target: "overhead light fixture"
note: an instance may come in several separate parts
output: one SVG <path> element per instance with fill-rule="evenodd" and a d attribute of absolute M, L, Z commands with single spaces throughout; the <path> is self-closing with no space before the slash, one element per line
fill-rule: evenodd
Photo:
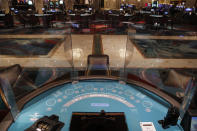
<path fill-rule="evenodd" d="M 59 3 L 62 4 L 63 4 L 63 0 L 60 0 Z"/>
<path fill-rule="evenodd" d="M 29 5 L 33 5 L 33 2 L 30 0 L 28 2 Z"/>

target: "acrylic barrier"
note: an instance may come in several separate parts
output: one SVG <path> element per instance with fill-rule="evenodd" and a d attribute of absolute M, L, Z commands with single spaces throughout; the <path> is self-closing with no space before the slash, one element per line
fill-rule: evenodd
<path fill-rule="evenodd" d="M 7 107 L 8 109 L 9 107 L 13 120 L 15 120 L 19 112 L 15 97 L 14 93 L 13 92 L 12 88 L 8 79 L 4 78 L 6 79 L 0 79 L 1 83 L 0 87 L 2 88 L 0 88 L 1 92 L 1 96 L 3 100 L 3 101 Z"/>
<path fill-rule="evenodd" d="M 119 36 L 113 35 L 111 36 L 99 34 L 93 34 L 95 35 L 90 35 L 90 39 L 92 39 L 91 45 L 92 51 L 89 51 L 88 47 L 87 50 L 83 52 L 82 50 L 80 53 L 79 49 L 73 49 L 73 58 L 74 64 L 73 66 L 75 74 L 76 77 L 81 76 L 88 76 L 86 77 L 93 76 L 102 76 L 107 77 L 114 76 L 119 78 L 120 79 L 124 80 L 125 76 L 124 77 L 125 69 L 125 65 L 130 64 L 127 62 L 131 62 L 127 59 L 132 59 L 133 51 L 133 45 L 129 37 L 133 37 L 131 36 Z"/>
<path fill-rule="evenodd" d="M 91 79 L 93 80 L 89 83 L 94 82 L 94 78 L 101 79 L 109 78 L 117 81 L 113 85 L 119 85 L 129 90 L 131 89 L 128 83 L 132 84 L 132 91 L 128 92 L 123 91 L 131 101 L 136 97 L 144 97 L 138 93 L 133 93 L 134 92 L 138 92 L 144 89 L 142 93 L 152 97 L 156 97 L 161 101 L 165 100 L 172 107 L 177 105 L 180 116 L 182 118 L 191 105 L 196 88 L 196 70 L 193 68 L 189 69 L 195 59 L 189 57 L 188 51 L 186 54 L 187 57 L 190 64 L 186 63 L 187 59 L 181 60 L 180 51 L 179 47 L 180 43 L 176 43 L 176 39 L 184 41 L 189 40 L 193 43 L 194 36 L 177 36 L 168 35 L 157 34 L 146 34 L 135 28 L 131 24 L 131 28 L 128 29 L 128 35 L 103 35 L 99 34 L 89 35 L 71 35 L 71 32 L 61 35 L 55 35 L 31 36 L 32 37 L 38 37 L 44 39 L 45 44 L 40 44 L 38 40 L 34 51 L 24 57 L 24 53 L 14 57 L 15 61 L 20 62 L 20 65 L 15 65 L 11 62 L 4 60 L 12 66 L 1 69 L 0 73 L 2 94 L 15 121 L 23 106 L 30 100 L 30 96 L 33 98 L 38 95 L 37 99 L 29 104 L 25 105 L 28 107 L 40 100 L 41 94 L 47 95 L 47 91 L 54 91 L 49 89 L 53 88 L 60 84 L 62 85 L 67 82 L 72 82 L 68 88 L 72 88 L 77 89 L 84 86 L 87 83 L 76 88 L 77 83 L 81 84 L 80 82 L 81 78 Z M 100 86 L 107 81 L 100 81 L 95 85 L 95 90 L 103 91 L 105 86 L 100 90 Z M 47 44 L 47 48 L 43 47 L 45 50 L 40 54 L 38 56 L 36 50 L 42 50 L 37 48 Z M 72 89 L 67 92 L 67 86 L 66 89 L 61 88 L 64 94 L 72 94 L 76 93 Z M 23 43 L 24 44 L 28 41 L 31 46 L 35 45 L 34 40 L 32 45 L 30 37 L 29 35 Z M 60 97 L 63 93 L 58 91 L 49 97 Z M 130 108 L 133 106 L 123 100 L 113 96 L 113 98 L 127 104 Z M 107 89 L 114 93 L 121 93 L 121 91 Z M 144 107 L 153 106 L 149 103 L 145 102 Z M 193 51 L 187 45 L 183 44 L 188 50 Z M 102 97 L 98 94 L 91 96 L 94 97 Z M 145 111 L 149 112 L 151 108 L 146 108 Z M 103 95 L 106 97 L 112 97 L 108 95 Z M 60 40 L 54 40 L 54 38 L 58 38 Z M 62 102 L 60 98 L 57 102 Z M 56 100 L 51 102 L 56 104 Z M 66 99 L 68 96 L 62 96 Z M 172 102 L 176 103 L 174 106 Z M 111 84 L 110 82 L 105 85 Z M 88 88 L 92 88 L 90 85 Z M 129 95 L 135 95 L 132 97 Z M 50 105 L 51 100 L 48 104 Z M 48 109 L 51 110 L 50 106 Z"/>
<path fill-rule="evenodd" d="M 72 44 L 71 35 L 69 29 L 67 29 L 58 32 L 64 33 L 60 35 L 47 34 L 23 35 L 20 36 L 14 35 L 11 37 L 16 37 L 16 41 L 8 35 L 6 38 L 12 41 L 7 43 L 10 44 L 10 51 L 6 50 L 4 51 L 9 53 L 5 54 L 0 54 L 1 60 L 1 64 L 8 65 L 5 67 L 1 67 L 0 72 L 0 79 L 1 77 L 0 88 L 1 98 L 4 104 L 10 111 L 12 115 L 14 120 L 18 115 L 23 106 L 17 106 L 22 104 L 20 100 L 28 95 L 35 94 L 32 92 L 37 92 L 42 87 L 47 84 L 58 79 L 64 79 L 71 80 L 72 73 L 73 69 L 73 59 Z M 14 41 L 17 43 L 13 43 L 16 45 L 11 45 Z M 22 42 L 20 45 L 16 42 Z M 9 58 L 12 58 L 11 62 Z"/>
<path fill-rule="evenodd" d="M 195 66 L 196 58 L 197 53 L 194 45 L 197 41 L 196 40 L 196 33 L 191 31 L 186 32 L 182 31 L 174 30 L 163 29 L 162 25 L 145 25 L 141 23 L 131 24 L 128 33 L 133 35 L 130 35 L 130 40 L 133 45 L 133 57 L 125 60 L 129 63 L 125 65 L 125 74 L 128 79 L 137 76 L 139 80 L 143 81 L 151 85 L 157 89 L 163 92 L 178 101 L 181 105 L 179 109 L 181 118 L 183 118 L 185 112 L 190 108 L 192 99 L 196 89 L 196 70 Z"/>

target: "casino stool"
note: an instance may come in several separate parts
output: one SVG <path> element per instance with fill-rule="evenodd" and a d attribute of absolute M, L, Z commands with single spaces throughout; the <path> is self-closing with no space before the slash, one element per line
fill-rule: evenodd
<path fill-rule="evenodd" d="M 14 25 L 14 19 L 12 15 L 10 14 L 6 14 L 5 16 L 4 25 L 7 27 L 13 27 Z"/>
<path fill-rule="evenodd" d="M 166 71 L 159 71 L 160 77 L 162 81 L 163 85 L 164 85 L 167 92 L 172 93 L 178 97 L 179 98 L 183 98 L 185 94 L 182 92 L 186 92 L 188 85 L 188 84 L 192 79 L 193 81 L 193 77 L 186 75 L 176 71 L 177 70 L 171 69 L 170 69 Z M 167 89 L 170 88 L 170 90 Z M 170 91 L 172 92 L 169 92 Z M 174 94 L 175 93 L 177 94 Z"/>
<path fill-rule="evenodd" d="M 18 14 L 17 17 L 20 23 L 23 24 L 24 28 L 26 26 L 26 22 L 22 14 Z"/>
<path fill-rule="evenodd" d="M 88 56 L 87 65 L 86 74 L 87 76 L 92 75 L 105 75 L 109 76 L 110 75 L 109 62 L 109 56 L 107 55 L 90 55 Z"/>
<path fill-rule="evenodd" d="M 34 15 L 31 15 L 29 20 L 30 22 L 31 27 L 36 26 L 34 25 L 39 25 L 40 23 L 39 19 Z"/>
<path fill-rule="evenodd" d="M 42 20 L 43 22 L 43 26 L 46 28 L 50 27 L 51 23 L 51 16 L 43 16 Z"/>

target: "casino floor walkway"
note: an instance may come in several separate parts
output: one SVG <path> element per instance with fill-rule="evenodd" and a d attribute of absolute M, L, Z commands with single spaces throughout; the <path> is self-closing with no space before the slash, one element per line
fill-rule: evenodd
<path fill-rule="evenodd" d="M 29 57 L 31 56 L 24 57 L 20 57 L 4 55 L 0 55 L 0 67 L 6 67 L 15 64 L 19 64 L 24 67 L 69 67 L 71 66 L 68 62 L 70 58 L 66 56 L 65 47 L 69 46 L 64 40 L 60 45 L 51 52 L 50 51 L 50 55 L 45 56 Z M 150 58 L 145 58 L 133 43 L 133 47 L 133 52 L 132 50 L 133 55 L 129 62 L 128 67 L 133 68 L 197 68 L 197 59 L 176 59 Z M 109 55 L 110 61 L 110 67 L 124 67 L 124 56 L 126 49 L 127 35 L 102 35 L 103 53 Z M 87 56 L 92 53 L 93 35 L 72 35 L 72 42 L 73 58 L 75 67 L 85 68 L 87 63 Z M 66 35 L 0 35 L 0 39 L 4 38 L 16 38 L 23 39 L 44 38 L 56 38 L 63 39 Z M 162 39 L 176 39 L 176 37 L 169 36 L 164 36 Z M 197 39 L 193 37 L 183 37 L 189 40 L 193 39 Z M 156 38 L 161 40 L 161 36 Z M 149 39 L 149 37 L 145 38 L 142 39 Z M 156 36 L 151 36 L 154 37 Z"/>

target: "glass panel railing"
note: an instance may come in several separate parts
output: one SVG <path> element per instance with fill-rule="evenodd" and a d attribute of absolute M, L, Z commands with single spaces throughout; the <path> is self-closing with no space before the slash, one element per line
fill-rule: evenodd
<path fill-rule="evenodd" d="M 67 82 L 72 82 L 68 88 L 80 89 L 80 86 L 71 85 L 74 84 L 80 84 L 80 79 L 92 79 L 92 83 L 97 77 L 97 80 L 110 79 L 119 80 L 119 84 L 127 85 L 126 82 L 131 83 L 132 86 L 142 92 L 135 94 L 131 92 L 112 90 L 115 95 L 120 95 L 138 103 L 134 98 L 145 97 L 142 94 L 156 98 L 164 102 L 167 107 L 174 106 L 179 106 L 181 118 L 190 105 L 192 97 L 196 87 L 195 81 L 196 73 L 196 35 L 195 28 L 188 26 L 173 24 L 173 19 L 166 15 L 157 15 L 150 11 L 146 11 L 100 10 L 99 12 L 84 10 L 67 10 L 67 16 L 64 11 L 62 13 L 57 10 L 50 10 L 46 11 L 44 6 L 42 14 L 38 14 L 29 10 L 25 12 L 19 12 L 14 8 L 10 15 L 5 15 L 5 11 L 0 13 L 0 51 L 0 67 L 8 71 L 7 67 L 19 64 L 20 72 L 8 75 L 2 78 L 12 78 L 11 82 L 5 79 L 1 84 L 1 91 L 5 98 L 3 102 L 10 106 L 14 119 L 17 115 L 18 110 L 21 110 L 24 104 L 34 98 L 36 98 L 24 107 L 26 108 L 31 104 L 40 100 L 39 94 L 43 94 L 44 97 L 52 93 L 57 100 L 47 101 L 47 106 L 63 100 L 67 98 L 69 94 L 78 95 L 79 91 L 73 92 L 72 89 L 67 92 L 55 91 L 62 87 L 56 85 L 61 85 Z M 150 106 L 153 105 L 149 102 L 145 102 L 146 112 L 150 112 Z M 57 99 L 61 94 L 64 99 Z M 49 90 L 54 87 L 58 87 L 53 90 Z M 112 89 L 110 84 L 107 88 Z M 61 110 L 63 113 L 66 109 Z M 2 73 L 0 70 L 0 78 Z M 47 110 L 51 110 L 50 106 Z M 86 89 L 80 91 L 86 91 Z"/>
<path fill-rule="evenodd" d="M 14 93 L 10 93 L 17 104 L 22 105 L 23 101 L 20 100 L 36 91 L 42 90 L 41 88 L 50 83 L 56 81 L 71 80 L 73 73 L 73 61 L 72 54 L 73 56 L 71 36 L 69 26 L 65 24 L 67 28 L 59 30 L 60 29 L 54 28 L 43 30 L 47 31 L 52 30 L 58 33 L 55 35 L 46 33 L 30 34 L 24 34 L 19 35 L 15 34 L 11 35 L 6 35 L 5 38 L 9 45 L 10 48 L 4 47 L 4 52 L 0 51 L 1 63 L 5 66 L 10 66 L 16 63 L 19 67 L 21 71 L 17 75 L 15 80 L 12 80 L 12 83 L 9 88 L 5 87 L 9 92 L 11 91 Z M 6 68 L 2 68 L 2 71 L 7 75 L 12 78 L 8 73 Z M 19 106 L 19 110 L 21 110 L 22 106 Z M 30 31 L 32 29 L 26 29 Z M 3 74 L 0 72 L 0 76 Z M 26 30 L 25 28 L 21 30 Z M 12 70 L 10 72 L 14 73 Z M 15 73 L 14 77 L 17 74 Z M 5 91 L 4 95 L 7 92 Z"/>
<path fill-rule="evenodd" d="M 126 81 L 127 79 L 128 72 L 129 68 L 128 67 L 133 57 L 134 53 L 134 49 L 133 45 L 134 47 L 133 43 L 134 37 L 136 33 L 136 30 L 131 27 L 130 26 L 132 25 L 128 24 L 129 30 L 128 28 L 128 33 L 126 46 L 125 57 L 124 72 L 124 76 L 123 76 Z"/>
<path fill-rule="evenodd" d="M 94 34 L 96 35 L 88 35 L 77 37 L 82 40 L 80 45 L 73 45 L 73 57 L 74 69 L 75 73 L 77 73 L 79 77 L 82 76 L 108 76 L 110 75 L 109 60 L 109 56 L 104 54 L 103 46 L 104 46 L 102 39 L 102 36 L 98 34 Z M 77 48 L 75 47 L 78 46 Z M 74 39 L 73 41 L 75 41 Z"/>
<path fill-rule="evenodd" d="M 131 61 L 127 68 L 131 68 L 130 73 L 133 73 L 149 83 L 158 87 L 165 91 L 166 91 L 174 96 L 179 97 L 183 97 L 183 93 L 189 80 L 195 76 L 194 72 L 189 74 L 187 72 L 192 72 L 195 65 L 191 64 L 194 62 L 195 52 L 189 45 L 195 42 L 195 36 L 183 36 L 179 35 L 171 36 L 167 36 L 166 32 L 169 31 L 162 30 L 155 33 L 148 32 L 150 29 L 143 33 L 147 34 L 142 34 L 140 30 L 137 27 L 133 26 L 136 30 L 134 37 L 130 37 L 133 45 L 134 45 L 134 54 L 133 59 L 129 60 Z M 188 48 L 183 51 L 183 47 L 187 46 Z M 171 31 L 171 33 L 176 33 L 176 31 Z M 181 43 L 185 41 L 187 43 Z M 192 49 L 194 52 L 190 52 Z M 189 54 L 193 56 L 191 58 Z M 184 69 L 186 67 L 189 69 Z M 181 42 L 177 42 L 181 40 Z M 174 87 L 176 88 L 169 88 Z"/>
<path fill-rule="evenodd" d="M 181 105 L 180 112 L 180 116 L 182 119 L 187 111 L 188 110 L 193 98 L 196 91 L 196 82 L 194 78 L 192 80 L 191 78 L 188 82 L 186 89 L 185 89 L 183 101 Z"/>
<path fill-rule="evenodd" d="M 161 21 L 164 20 L 163 16 L 157 15 L 148 16 L 149 19 L 138 22 L 131 24 L 131 29 L 128 30 L 134 30 L 133 37 L 130 37 L 133 48 L 133 57 L 129 61 L 125 68 L 126 68 L 127 78 L 132 78 L 139 77 L 136 80 L 143 82 L 149 85 L 154 87 L 156 90 L 161 91 L 178 101 L 181 105 L 179 108 L 182 118 L 185 112 L 188 108 L 196 88 L 195 80 L 196 76 L 194 72 L 195 72 L 195 60 L 196 50 L 194 46 L 193 46 L 196 42 L 196 37 L 195 32 L 187 29 L 182 30 L 176 29 L 169 29 L 167 24 L 162 25 Z M 147 23 L 146 24 L 147 20 L 153 23 Z"/>
<path fill-rule="evenodd" d="M 4 99 L 3 103 L 7 105 L 7 108 L 9 108 L 11 113 L 11 115 L 14 121 L 15 119 L 16 121 L 17 116 L 19 112 L 17 102 L 16 104 L 16 99 L 11 86 L 11 82 L 12 80 L 8 78 L 4 77 L 5 78 L 1 78 L 0 80 L 1 86 L 0 84 L 1 89 L 0 90 L 2 91 L 1 94 L 2 99 Z"/>

